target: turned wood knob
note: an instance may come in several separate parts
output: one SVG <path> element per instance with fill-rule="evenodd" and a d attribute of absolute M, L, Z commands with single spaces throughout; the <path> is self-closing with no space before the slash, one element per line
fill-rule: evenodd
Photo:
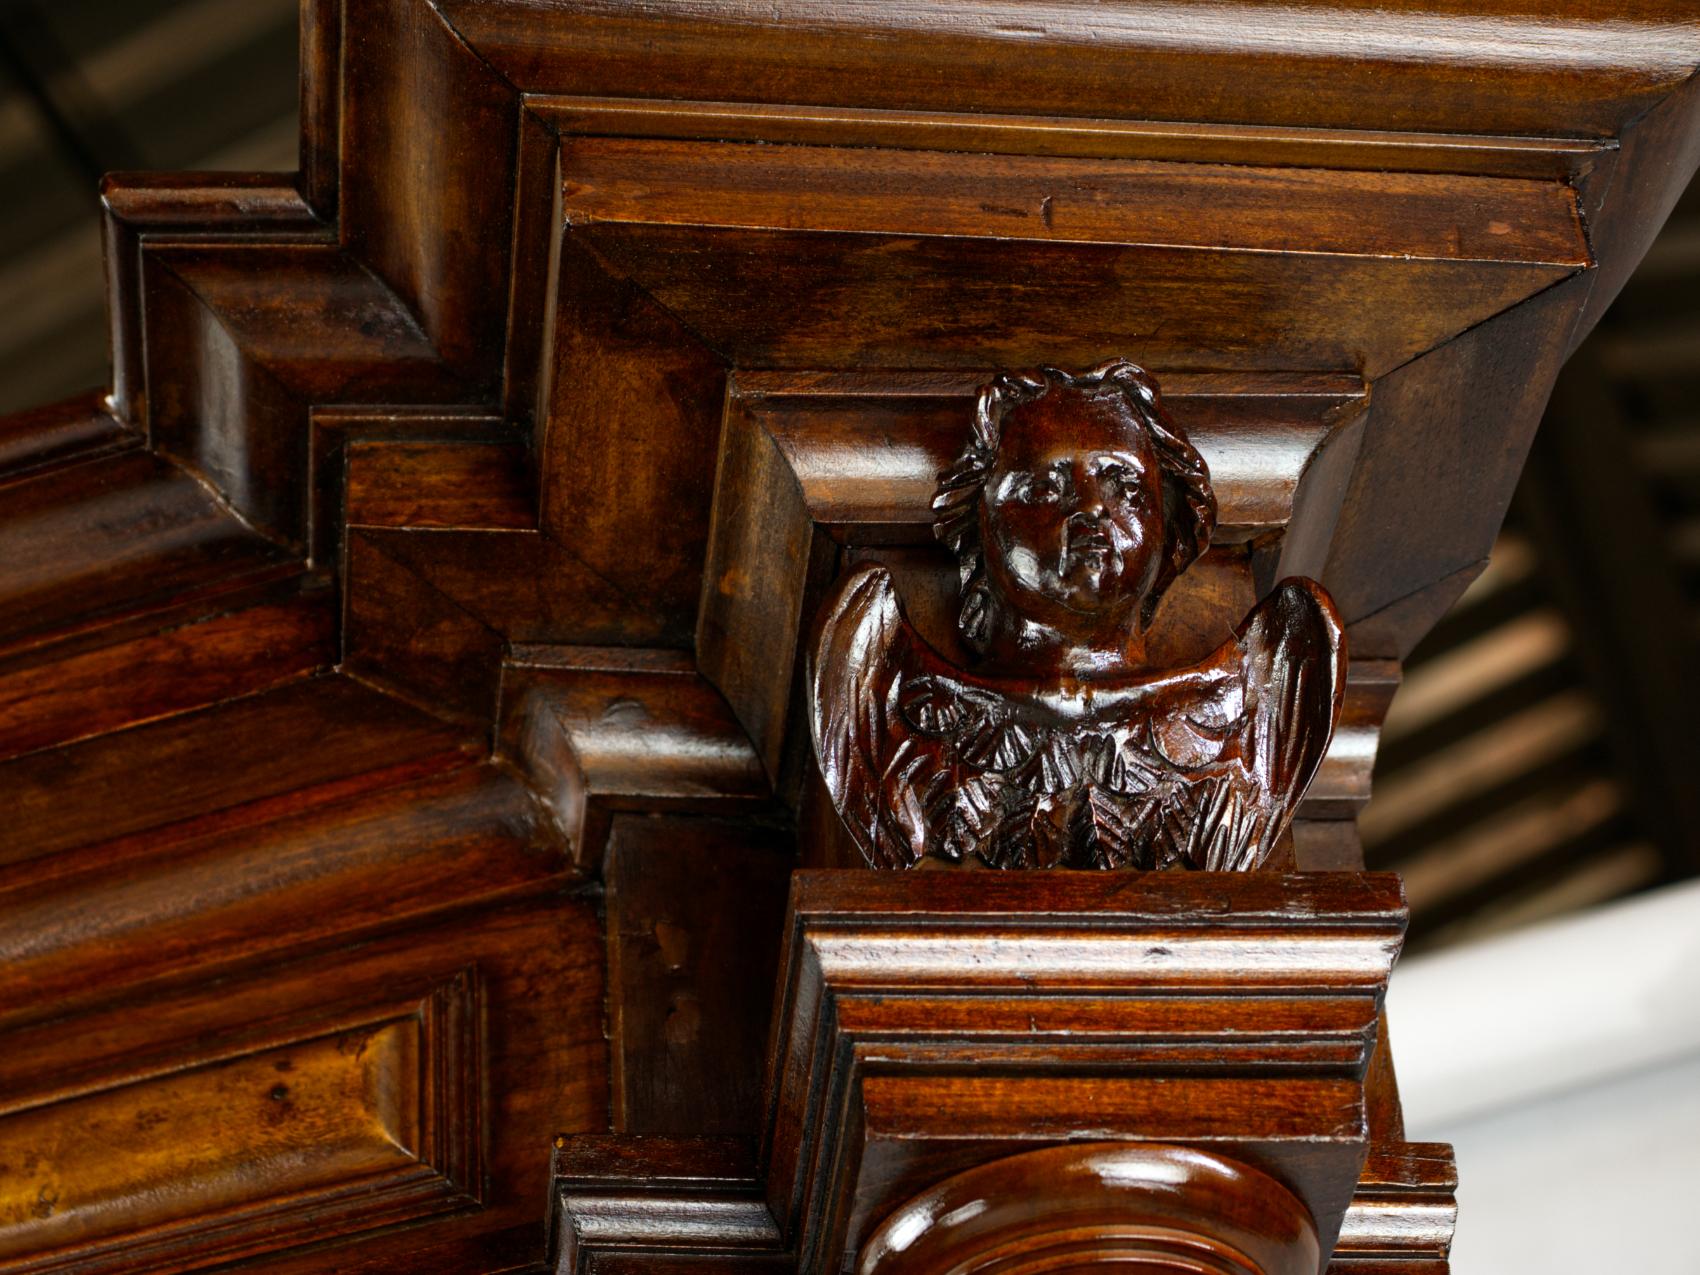
<path fill-rule="evenodd" d="M 1303 1203 L 1272 1177 L 1248 1166 L 1208 1152 L 1161 1144 L 1095 1143 L 1060 1146 L 998 1160 L 951 1177 L 901 1206 L 870 1236 L 859 1257 L 857 1275 L 1062 1275 L 1114 1267 L 1117 1275 L 1317 1275 L 1323 1258 L 1313 1220 Z"/>

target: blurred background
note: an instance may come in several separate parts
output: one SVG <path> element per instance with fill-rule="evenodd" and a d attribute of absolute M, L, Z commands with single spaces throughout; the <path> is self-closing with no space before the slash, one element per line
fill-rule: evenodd
<path fill-rule="evenodd" d="M 1369 866 L 1403 872 L 1413 912 L 1407 957 L 1395 979 L 1395 1044 L 1413 1136 L 1456 1139 L 1463 1173 L 1457 1272 L 1700 1271 L 1700 1243 L 1651 1220 L 1672 1191 L 1700 1197 L 1700 980 L 1686 956 L 1700 944 L 1700 887 L 1672 888 L 1700 870 L 1700 424 L 1700 187 L 1686 195 L 1639 271 L 1561 379 L 1490 567 L 1411 659 L 1383 739 L 1373 799 L 1361 823 Z M 97 191 L 101 173 L 124 168 L 294 170 L 297 144 L 297 0 L 0 0 L 0 414 L 103 384 L 107 373 Z M 1568 1188 L 1578 1199 L 1563 1228 L 1543 1227 L 1529 1208 L 1551 1208 Z M 1609 1224 L 1611 1247 L 1596 1250 L 1576 1230 L 1591 1218 Z"/>

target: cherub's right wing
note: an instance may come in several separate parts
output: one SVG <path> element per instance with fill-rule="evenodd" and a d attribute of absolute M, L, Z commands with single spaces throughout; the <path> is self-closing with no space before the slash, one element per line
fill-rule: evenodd
<path fill-rule="evenodd" d="M 807 674 L 811 693 L 811 723 L 817 759 L 835 807 L 870 864 L 877 867 L 909 867 L 930 851 L 952 857 L 956 852 L 943 825 L 944 796 L 982 772 L 996 769 L 1011 749 L 993 723 L 1008 720 L 998 696 L 970 687 L 972 680 L 932 649 L 906 619 L 887 568 L 867 564 L 842 577 L 824 609 Z"/>
<path fill-rule="evenodd" d="M 878 867 L 909 867 L 925 853 L 926 824 L 919 810 L 886 811 L 882 781 L 906 736 L 895 701 L 912 636 L 888 570 L 870 564 L 840 579 L 821 619 L 807 675 L 811 693 L 811 724 L 817 760 L 836 809 L 869 862 Z"/>

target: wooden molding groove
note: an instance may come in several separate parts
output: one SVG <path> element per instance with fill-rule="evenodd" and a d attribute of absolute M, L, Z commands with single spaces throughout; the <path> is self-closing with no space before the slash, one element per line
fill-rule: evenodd
<path fill-rule="evenodd" d="M 558 1275 L 614 1268 L 639 1253 L 693 1254 L 694 1270 L 784 1272 L 796 1269 L 764 1200 L 751 1144 L 737 1139 L 647 1137 L 581 1137 L 557 1139 L 554 1167 L 558 1225 L 552 1244 Z M 1325 1269 L 1328 1275 L 1445 1275 L 1456 1210 L 1456 1179 L 1449 1147 L 1412 1143 L 1400 1151 L 1373 1152 L 1366 1161 L 1361 1184 L 1345 1214 L 1334 1256 Z M 665 1269 L 660 1257 L 646 1257 L 647 1269 Z"/>

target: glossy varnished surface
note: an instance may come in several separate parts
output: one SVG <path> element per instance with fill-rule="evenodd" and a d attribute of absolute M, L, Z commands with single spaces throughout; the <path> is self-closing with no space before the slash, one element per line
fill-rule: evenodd
<path fill-rule="evenodd" d="M 0 1268 L 401 1272 L 795 1270 L 796 1238 L 752 1155 L 779 883 L 789 863 L 854 861 L 810 759 L 801 684 L 808 625 L 836 578 L 868 562 L 891 570 L 920 630 L 954 657 L 955 565 L 930 539 L 928 502 L 976 386 L 999 367 L 1129 356 L 1150 364 L 1217 481 L 1220 533 L 1153 618 L 1150 650 L 1196 662 L 1285 576 L 1311 576 L 1333 595 L 1354 655 L 1338 734 L 1293 828 L 1297 863 L 1351 870 L 1376 735 L 1402 657 L 1481 566 L 1557 366 L 1618 289 L 1699 158 L 1700 28 L 1681 6 L 1571 0 L 1538 17 L 1493 4 L 1413 7 L 1174 5 L 691 3 L 661 9 L 602 0 L 309 0 L 303 6 L 300 174 L 126 174 L 104 185 L 113 379 L 103 392 L 0 421 Z M 1324 1181 L 1341 1272 L 1439 1271 L 1450 1231 L 1450 1160 L 1403 1141 L 1387 1059 L 1372 1052 L 1373 995 L 1351 979 L 1307 1001 L 1242 986 L 1334 910 L 1323 944 L 1377 929 L 1327 882 L 1273 876 L 1249 930 L 1219 948 L 1173 919 L 1203 895 L 1121 901 L 1193 955 L 1151 959 L 1215 990 L 1177 1018 L 1175 997 L 935 987 L 928 1021 L 869 995 L 847 1025 L 1032 1060 L 1090 1019 L 1104 1049 L 1136 1028 L 1170 1043 L 1162 1084 L 1029 1075 L 1026 1100 L 969 1061 L 954 1093 L 875 1075 L 864 1091 L 890 1208 L 968 1164 L 906 1146 L 995 1114 L 1024 1140 L 1067 1098 L 1196 1136 L 1325 1137 L 1333 1167 L 1294 1169 L 1288 1189 Z M 1229 1102 L 1200 1023 L 1254 1054 L 1304 1038 L 1312 1052 Z M 948 980 L 977 932 L 920 872 L 904 884 Z M 550 1135 L 562 1133 L 558 1184 L 599 1218 L 601 1248 L 570 1228 L 546 1249 Z M 997 904 L 1012 925 L 1072 913 L 1051 885 Z M 1057 958 L 1059 986 L 1089 967 L 1090 942 Z M 681 1227 L 721 1256 L 679 1259 Z M 666 1138 L 610 1143 L 615 1127 Z"/>
<path fill-rule="evenodd" d="M 1168 1146 L 1086 1143 L 1012 1156 L 951 1177 L 895 1210 L 865 1244 L 855 1265 L 858 1275 L 906 1275 L 983 1265 L 1014 1272 L 1116 1268 L 1131 1273 L 1190 1271 L 1203 1275 L 1312 1275 L 1322 1258 L 1306 1207 L 1274 1179 L 1231 1160 L 1195 1150 Z"/>
<path fill-rule="evenodd" d="M 1244 1160 L 1296 1197 L 1292 1213 L 1330 1250 L 1346 1224 L 1371 1144 L 1377 1007 L 1403 931 L 1404 911 L 1396 878 L 1347 874 L 890 873 L 826 871 L 793 876 L 758 1157 L 725 1181 L 724 1153 L 707 1144 L 567 1138 L 561 1155 L 556 1248 L 558 1270 L 585 1271 L 624 1252 L 650 1263 L 678 1250 L 704 1263 L 783 1252 L 800 1272 L 839 1270 L 904 1203 L 941 1179 L 1035 1148 L 1103 1139 L 1205 1146 Z M 1009 1208 L 1032 1218 L 1069 1204 L 1018 1189 Z M 967 1262 L 978 1242 L 970 1225 L 958 1242 L 944 1222 L 935 1243 Z M 1358 1234 L 1375 1244 L 1387 1228 L 1367 1218 Z M 1040 1248 L 1064 1222 L 1031 1233 Z"/>
<path fill-rule="evenodd" d="M 1344 698 L 1347 653 L 1338 613 L 1322 586 L 1303 578 L 1284 580 L 1203 660 L 1179 667 L 1151 657 L 1147 638 L 1162 599 L 1209 547 L 1219 509 L 1207 463 L 1165 409 L 1154 378 L 1120 358 L 1079 374 L 1051 368 L 998 376 L 981 391 L 958 458 L 940 474 L 932 503 L 934 535 L 957 557 L 960 592 L 955 627 L 974 664 L 956 666 L 916 633 L 887 570 L 866 566 L 844 576 L 825 602 L 810 657 L 811 722 L 816 761 L 833 804 L 871 867 L 910 867 L 926 858 L 1004 869 L 1050 868 L 1250 870 L 1271 860 L 1325 753 Z"/>

